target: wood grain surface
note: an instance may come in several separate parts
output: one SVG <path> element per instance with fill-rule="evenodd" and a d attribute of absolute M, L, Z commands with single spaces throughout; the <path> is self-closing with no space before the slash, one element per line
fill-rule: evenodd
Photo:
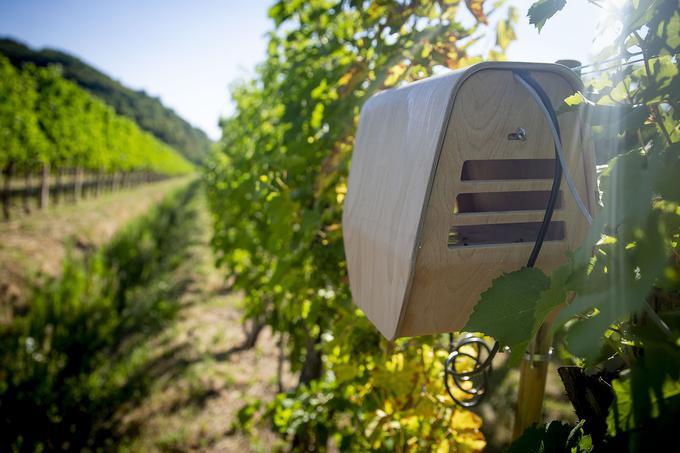
<path fill-rule="evenodd" d="M 343 221 L 350 285 L 354 300 L 387 339 L 460 330 L 481 294 L 499 274 L 522 268 L 532 250 L 536 224 L 542 221 L 545 208 L 538 207 L 551 185 L 554 147 L 547 123 L 535 102 L 514 79 L 511 69 L 528 68 L 549 95 L 555 107 L 579 87 L 567 69 L 556 65 L 489 63 L 380 94 L 368 101 L 362 110 L 350 174 Z M 564 149 L 570 173 L 592 213 L 595 203 L 594 163 L 591 145 L 582 128 L 578 111 L 559 115 Z M 549 272 L 564 261 L 565 252 L 579 245 L 587 227 L 563 180 L 560 208 L 556 210 L 552 221 L 564 223 L 551 228 L 550 240 L 545 241 L 537 266 Z M 508 140 L 508 135 L 520 127 L 526 131 L 526 141 Z M 474 239 L 464 245 L 450 242 L 461 232 Z M 498 205 L 508 199 L 508 209 Z"/>

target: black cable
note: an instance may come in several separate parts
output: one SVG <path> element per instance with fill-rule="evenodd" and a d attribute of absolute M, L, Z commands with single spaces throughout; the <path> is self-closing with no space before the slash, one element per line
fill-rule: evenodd
<path fill-rule="evenodd" d="M 555 143 L 555 168 L 551 190 L 547 206 L 545 211 L 543 220 L 538 232 L 535 243 L 527 263 L 526 267 L 533 268 L 537 260 L 550 224 L 552 220 L 553 213 L 558 199 L 563 170 L 558 155 L 557 145 Z M 561 133 L 558 120 L 550 99 L 541 86 L 527 71 L 513 71 L 523 80 L 535 90 L 549 113 L 551 120 L 557 131 L 558 136 L 561 141 Z"/>
<path fill-rule="evenodd" d="M 492 369 L 492 362 L 500 347 L 496 340 L 491 348 L 483 339 L 471 334 L 467 334 L 454 345 L 454 335 L 449 333 L 449 355 L 445 363 L 444 385 L 449 395 L 458 405 L 468 408 L 476 406 L 485 394 L 489 375 Z M 551 190 L 542 223 L 540 227 L 531 253 L 528 260 L 526 267 L 533 268 L 537 260 L 551 222 L 554 210 L 558 199 L 563 170 L 558 153 L 557 145 L 555 142 L 555 168 Z M 558 138 L 561 142 L 561 134 L 558 120 L 550 99 L 538 82 L 526 71 L 512 71 L 531 87 L 538 95 L 549 114 L 550 118 L 556 129 Z M 464 372 L 456 371 L 456 360 L 461 357 L 474 362 L 472 370 Z M 453 382 L 458 389 L 470 397 L 463 400 L 457 399 L 450 388 L 449 377 L 453 378 Z M 469 348 L 474 345 L 477 354 L 472 354 L 461 349 L 465 347 Z"/>
<path fill-rule="evenodd" d="M 492 362 L 498 351 L 500 346 L 497 340 L 491 347 L 484 339 L 472 334 L 465 334 L 454 347 L 453 334 L 449 334 L 450 348 L 450 353 L 445 363 L 444 385 L 449 395 L 456 404 L 467 408 L 476 406 L 485 394 L 490 374 L 492 370 Z M 453 379 L 453 383 L 460 391 L 469 397 L 459 400 L 454 394 L 449 382 L 449 376 Z M 457 371 L 456 363 L 460 359 L 464 360 L 464 365 L 474 364 L 469 371 Z"/>

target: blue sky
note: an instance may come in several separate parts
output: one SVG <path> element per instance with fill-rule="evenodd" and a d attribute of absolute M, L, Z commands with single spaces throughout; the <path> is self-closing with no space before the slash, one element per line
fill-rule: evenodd
<path fill-rule="evenodd" d="M 266 13 L 273 0 L 201 0 L 118 0 L 109 2 L 90 0 L 0 0 L 0 36 L 11 36 L 32 46 L 58 48 L 74 54 L 132 88 L 143 89 L 156 96 L 193 124 L 203 129 L 214 139 L 219 138 L 218 118 L 232 112 L 229 96 L 229 85 L 236 80 L 251 75 L 256 64 L 264 58 L 266 46 L 265 33 L 273 27 Z M 539 35 L 524 16 L 532 0 L 507 0 L 520 9 L 520 22 L 517 27 L 518 40 L 510 46 L 507 59 L 521 61 L 554 61 L 561 58 L 573 58 L 590 62 L 599 14 L 598 9 L 584 0 L 570 0 L 566 8 L 551 21 Z"/>

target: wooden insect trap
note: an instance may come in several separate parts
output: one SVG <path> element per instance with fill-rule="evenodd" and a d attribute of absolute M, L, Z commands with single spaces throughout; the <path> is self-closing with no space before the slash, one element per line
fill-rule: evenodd
<path fill-rule="evenodd" d="M 356 303 L 387 339 L 455 331 L 463 327 L 481 295 L 500 274 L 526 266 L 540 237 L 537 267 L 549 272 L 565 260 L 565 252 L 578 246 L 583 239 L 595 201 L 595 172 L 592 148 L 579 111 L 568 111 L 555 117 L 554 109 L 582 86 L 577 76 L 561 64 L 485 63 L 376 94 L 362 108 L 354 150 L 343 217 L 344 240 L 351 290 Z"/>

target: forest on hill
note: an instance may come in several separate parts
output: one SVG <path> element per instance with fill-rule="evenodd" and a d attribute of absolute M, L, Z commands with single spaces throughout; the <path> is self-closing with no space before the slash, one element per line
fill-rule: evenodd
<path fill-rule="evenodd" d="M 32 63 L 40 67 L 57 64 L 62 67 L 63 77 L 77 84 L 113 107 L 118 114 L 134 120 L 138 125 L 178 151 L 190 161 L 199 162 L 207 155 L 211 143 L 208 137 L 201 129 L 194 127 L 172 110 L 162 104 L 158 98 L 149 95 L 143 91 L 136 91 L 127 87 L 77 58 L 64 52 L 47 48 L 36 50 L 12 39 L 0 38 L 0 52 L 4 55 L 16 66 Z"/>

